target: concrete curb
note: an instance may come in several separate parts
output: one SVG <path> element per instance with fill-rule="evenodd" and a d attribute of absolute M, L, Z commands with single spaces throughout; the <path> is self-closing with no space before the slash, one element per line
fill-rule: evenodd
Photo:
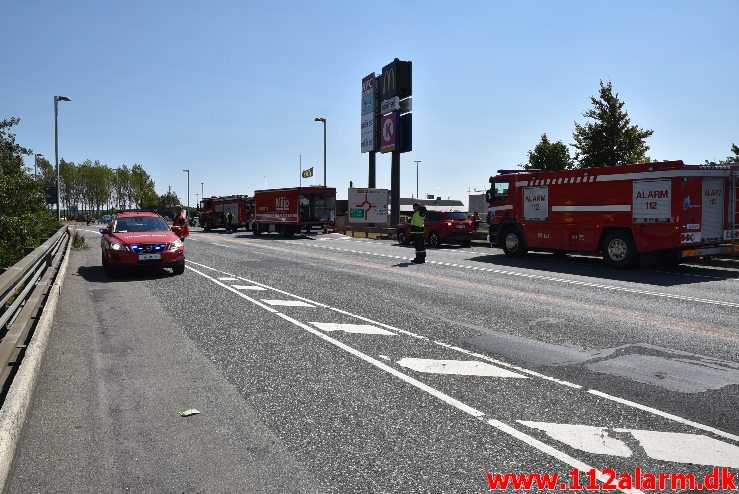
<path fill-rule="evenodd" d="M 0 492 L 3 492 L 10 470 L 15 451 L 24 423 L 39 373 L 40 366 L 47 346 L 57 305 L 61 292 L 61 288 L 66 272 L 70 256 L 72 242 L 70 238 L 56 279 L 50 290 L 47 300 L 21 364 L 15 376 L 0 413 Z"/>

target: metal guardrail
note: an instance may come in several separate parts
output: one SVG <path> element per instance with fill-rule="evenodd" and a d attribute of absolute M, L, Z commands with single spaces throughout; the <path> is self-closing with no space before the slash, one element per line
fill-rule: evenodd
<path fill-rule="evenodd" d="M 13 376 L 19 365 L 53 283 L 56 277 L 70 237 L 68 227 L 62 227 L 50 238 L 0 275 L 0 367 L 0 386 L 2 390 L 0 399 L 4 399 Z"/>

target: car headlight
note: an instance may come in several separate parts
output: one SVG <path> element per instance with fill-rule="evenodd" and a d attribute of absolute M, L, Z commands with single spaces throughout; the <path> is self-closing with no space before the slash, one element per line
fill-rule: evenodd
<path fill-rule="evenodd" d="M 127 245 L 115 242 L 113 242 L 109 245 L 111 249 L 117 251 L 130 251 L 130 249 Z"/>
<path fill-rule="evenodd" d="M 179 239 L 174 242 L 170 244 L 169 250 L 176 250 L 184 245 L 183 241 L 180 239 Z"/>

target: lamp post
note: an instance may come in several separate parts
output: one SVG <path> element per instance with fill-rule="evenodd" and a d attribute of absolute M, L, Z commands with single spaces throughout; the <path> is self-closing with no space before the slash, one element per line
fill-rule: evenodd
<path fill-rule="evenodd" d="M 35 153 L 34 168 L 34 178 L 37 178 L 37 168 L 38 160 L 39 158 L 43 158 L 43 155 L 39 153 L 37 153 L 36 155 Z"/>
<path fill-rule="evenodd" d="M 327 184 L 326 177 L 326 122 L 327 124 L 326 118 L 320 117 L 315 117 L 315 121 L 323 123 L 323 135 L 324 139 L 323 140 L 324 174 L 324 188 Z"/>
<path fill-rule="evenodd" d="M 58 101 L 66 101 L 71 102 L 71 98 L 66 96 L 54 96 L 54 106 L 55 128 L 55 164 L 56 168 L 57 190 L 57 196 L 56 200 L 57 206 L 57 221 L 60 221 L 61 217 L 60 212 L 60 175 L 58 153 Z"/>
<path fill-rule="evenodd" d="M 417 180 L 416 197 L 417 198 L 419 198 L 419 181 L 418 176 L 419 178 L 419 171 L 418 173 L 419 168 L 419 164 L 421 161 L 422 160 L 417 160 L 415 161 L 417 168 L 417 172 L 416 176 Z"/>
<path fill-rule="evenodd" d="M 203 192 L 204 184 L 205 183 L 201 182 L 201 199 L 204 199 L 204 194 Z"/>
<path fill-rule="evenodd" d="M 199 210 L 199 197 L 197 193 L 196 194 L 196 210 Z"/>
<path fill-rule="evenodd" d="M 189 202 L 190 194 L 189 196 L 190 178 L 190 170 L 188 169 L 183 169 L 183 171 L 187 173 L 187 207 L 189 211 L 190 206 Z"/>

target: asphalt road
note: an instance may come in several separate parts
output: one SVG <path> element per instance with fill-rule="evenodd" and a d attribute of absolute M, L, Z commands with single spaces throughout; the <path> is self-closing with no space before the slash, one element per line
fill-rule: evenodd
<path fill-rule="evenodd" d="M 102 481 L 121 490 L 160 492 L 489 492 L 488 474 L 507 472 L 554 472 L 565 478 L 572 469 L 597 468 L 600 481 L 608 479 L 608 471 L 707 474 L 716 466 L 739 470 L 739 281 L 736 267 L 694 265 L 617 271 L 590 257 L 560 258 L 542 254 L 514 260 L 489 247 L 429 249 L 426 265 L 410 265 L 414 250 L 391 241 L 359 240 L 332 234 L 283 239 L 267 235 L 194 231 L 187 240 L 187 270 L 182 276 L 141 272 L 110 281 L 101 274 L 94 233 L 89 233 L 93 248 L 77 256 L 78 285 L 103 301 L 87 308 L 101 324 L 149 329 L 99 341 L 89 354 L 128 355 L 118 363 L 134 375 L 133 382 L 121 383 L 127 375 L 99 366 L 89 372 L 98 387 L 114 389 L 89 397 L 101 426 L 96 434 L 109 458 L 84 485 Z M 180 455 L 162 460 L 163 449 L 143 448 L 144 480 L 130 479 L 138 462 L 118 460 L 140 452 L 141 437 L 166 439 L 168 433 L 156 421 L 134 434 L 121 432 L 110 404 L 122 396 L 139 404 L 167 402 L 171 390 L 158 395 L 149 391 L 159 380 L 176 389 L 179 381 L 195 377 L 204 380 L 191 400 L 200 411 L 199 462 Z M 43 447 L 38 437 L 45 415 L 36 403 L 14 466 L 11 488 L 28 485 L 35 465 L 30 449 Z M 238 453 L 250 447 L 252 430 L 268 445 L 246 457 Z M 243 424 L 235 428 L 223 419 L 242 410 Z M 133 409 L 128 416 L 129 425 L 146 419 Z M 64 469 L 81 470 L 86 462 L 71 460 Z M 232 438 L 227 449 L 220 448 L 223 434 Z M 250 461 L 261 474 L 248 476 Z M 203 467 L 222 460 L 224 469 Z M 182 377 L 166 370 L 183 366 Z M 179 469 L 187 480 L 170 474 Z"/>

